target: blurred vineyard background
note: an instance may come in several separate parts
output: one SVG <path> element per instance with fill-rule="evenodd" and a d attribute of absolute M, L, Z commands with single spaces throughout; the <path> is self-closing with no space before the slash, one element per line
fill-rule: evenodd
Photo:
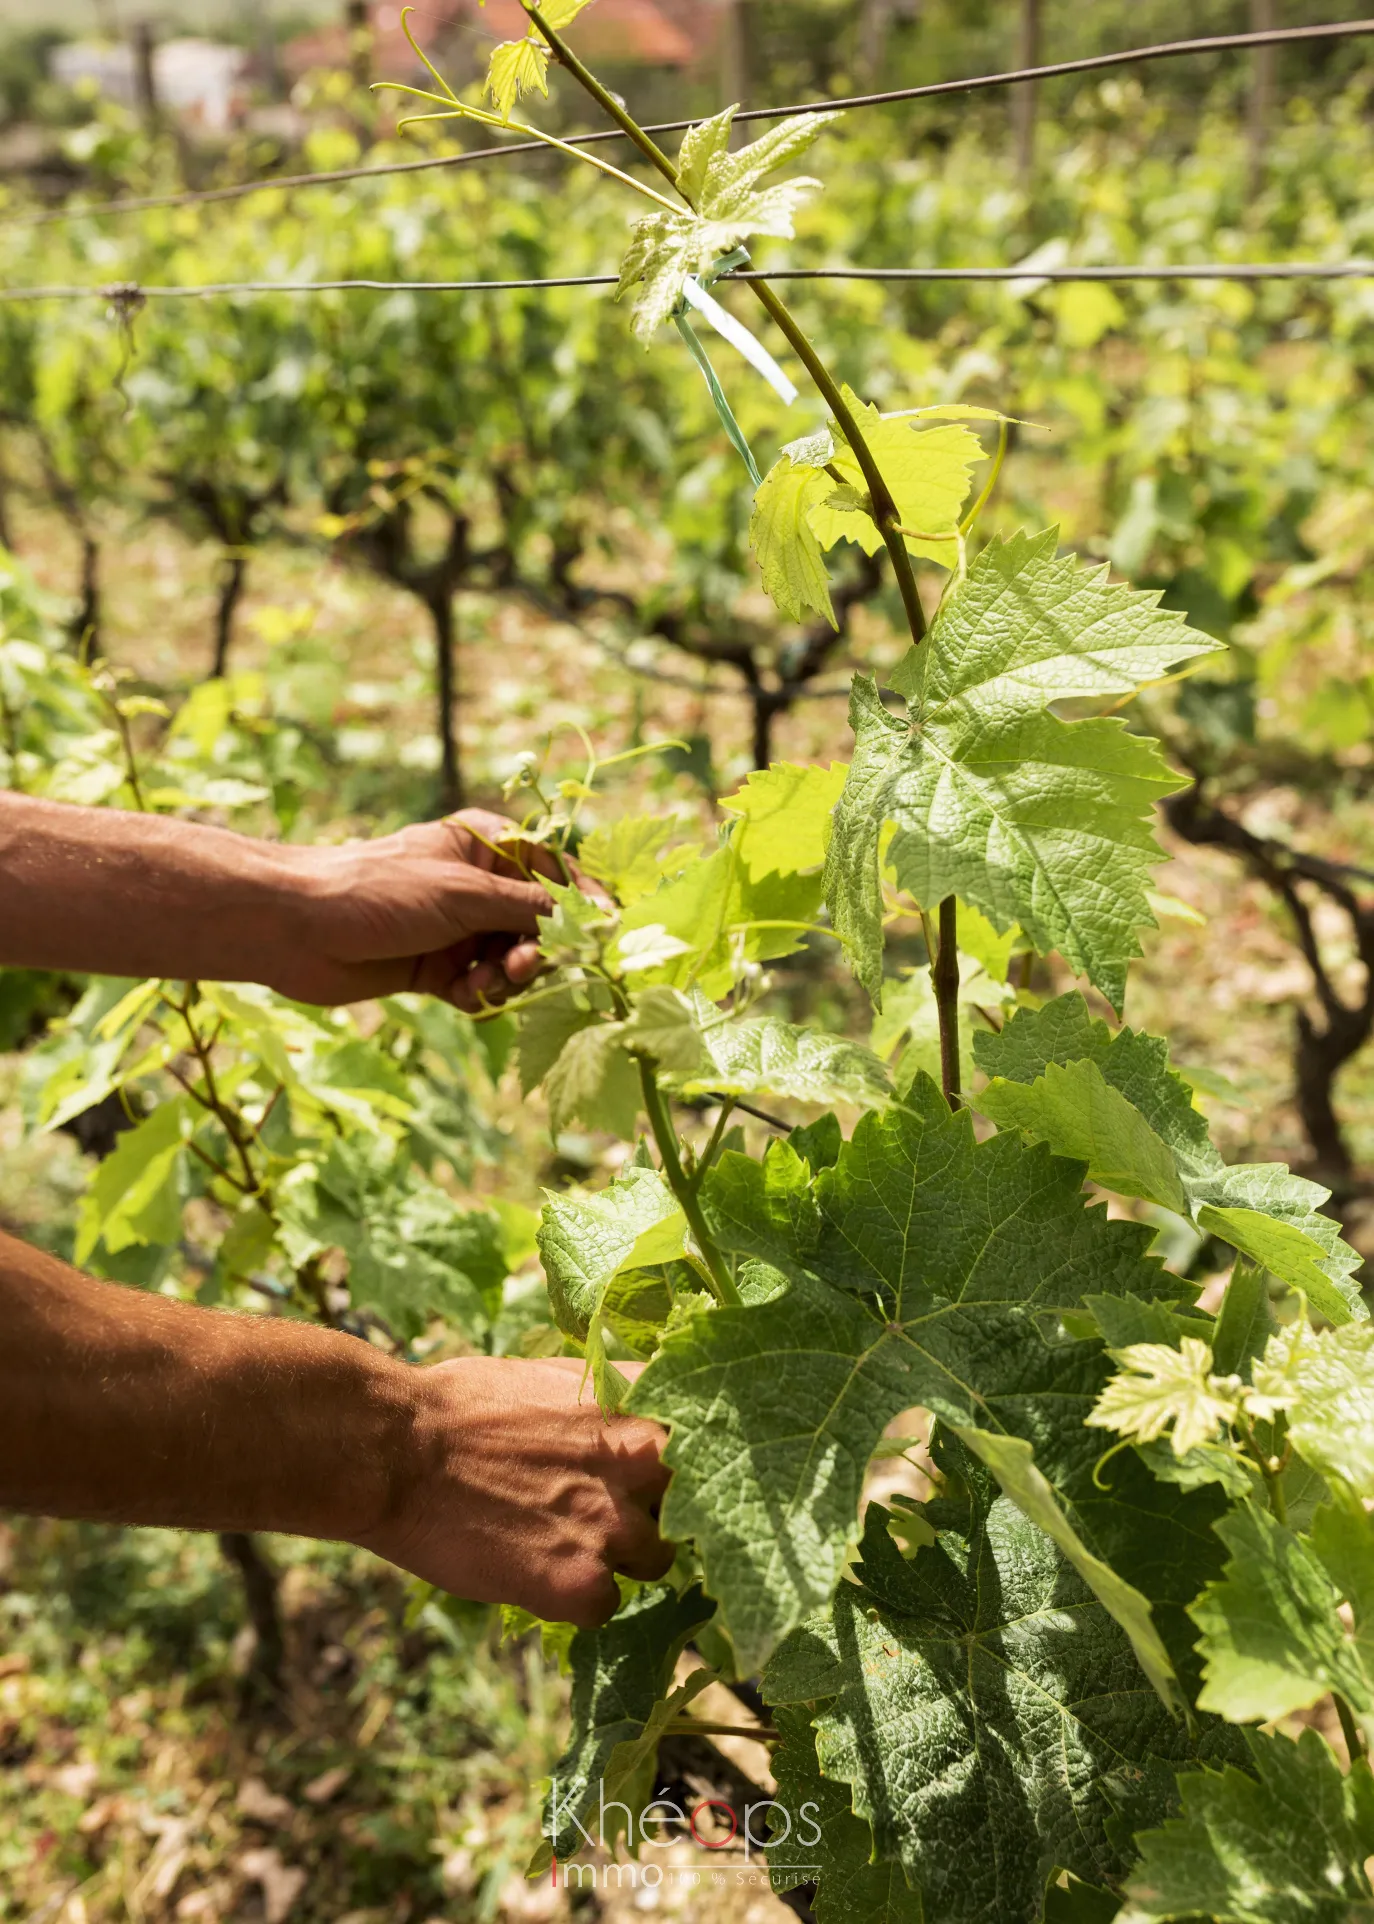
<path fill-rule="evenodd" d="M 608 775 L 588 826 L 650 799 L 701 825 L 755 764 L 847 756 L 847 673 L 890 665 L 902 648 L 892 585 L 855 547 L 838 572 L 839 633 L 779 623 L 747 554 L 748 481 L 676 336 L 640 347 L 604 288 L 492 293 L 327 293 L 0 302 L 0 785 L 91 804 L 152 807 L 298 841 L 375 834 L 467 801 L 517 810 L 532 753 L 549 783 L 581 776 L 585 736 L 602 756 L 665 742 Z M 1229 1160 L 1282 1160 L 1328 1184 L 1349 1238 L 1374 1257 L 1374 282 L 1050 283 L 1043 270 L 1078 265 L 1374 256 L 1374 41 L 1200 58 L 848 114 L 817 150 L 827 190 L 802 216 L 791 265 L 1019 265 L 1007 284 L 798 284 L 793 305 L 848 381 L 886 408 L 973 401 L 1020 418 L 987 526 L 1046 526 L 1232 645 L 1223 670 L 1143 696 L 1140 712 L 1192 780 L 1160 825 L 1170 858 L 1127 1017 L 1168 1035 Z M 0 1528 L 0 1918 L 83 1924 L 182 1919 L 364 1924 L 672 1911 L 708 1922 L 785 1914 L 737 1858 L 715 1884 L 614 1897 L 523 1884 L 537 1784 L 559 1750 L 560 1688 L 490 1614 L 414 1593 L 362 1552 L 16 1521 Z M 0 24 L 0 248 L 4 289 L 332 279 L 516 279 L 612 272 L 626 231 L 622 202 L 541 155 L 114 214 L 99 203 L 460 150 L 430 130 L 403 133 L 370 78 L 410 76 L 397 8 L 254 1 L 184 10 L 10 0 Z M 605 1178 L 609 1138 L 549 1130 L 508 1069 L 509 1031 L 398 1002 L 312 1021 L 269 997 L 249 1011 L 259 1057 L 292 1049 L 300 1088 L 346 1151 L 371 1132 L 388 1159 L 334 1175 L 335 1234 L 317 1274 L 320 1313 L 418 1358 L 549 1344 L 531 1230 L 541 1186 Z M 599 0 L 572 37 L 648 118 L 920 83 L 1191 35 L 1331 21 L 1349 10 L 1312 1 L 1055 0 Z M 304 1313 L 271 1258 L 236 1243 L 204 1172 L 183 1168 L 156 1208 L 106 1177 L 139 1113 L 114 1093 L 100 1027 L 129 985 L 0 972 L 0 1223 L 118 1279 L 266 1313 Z M 867 1008 L 819 946 L 777 966 L 773 1000 L 792 1017 L 867 1037 Z M 450 73 L 471 82 L 516 9 L 430 0 L 415 25 Z M 766 455 L 815 423 L 720 353 L 743 432 Z M 465 1280 L 407 1291 L 406 1239 Z M 925 1047 L 916 1007 L 880 1044 Z M 547 126 L 583 124 L 555 77 Z"/>

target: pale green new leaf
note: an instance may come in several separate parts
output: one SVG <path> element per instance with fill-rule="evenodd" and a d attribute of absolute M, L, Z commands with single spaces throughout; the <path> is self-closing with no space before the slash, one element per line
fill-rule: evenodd
<path fill-rule="evenodd" d="M 843 1037 L 793 1025 L 774 1018 L 716 1023 L 701 1032 L 706 1061 L 680 1087 L 685 1095 L 712 1093 L 731 1095 L 770 1093 L 817 1104 L 848 1103 L 867 1108 L 881 1107 L 891 1098 L 892 1087 L 883 1064 L 870 1050 Z"/>
<path fill-rule="evenodd" d="M 531 1866 L 530 1875 L 547 1870 L 551 1854 L 564 1860 L 601 1843 L 602 1807 L 615 1801 L 608 1782 L 611 1762 L 623 1745 L 637 1747 L 670 1685 L 676 1661 L 691 1633 L 712 1616 L 712 1607 L 697 1587 L 680 1596 L 661 1584 L 640 1590 L 609 1622 L 598 1629 L 576 1632 L 568 1654 L 572 1676 L 571 1729 L 569 1744 L 555 1766 L 542 1824 L 544 1841 Z M 605 1843 L 613 1852 L 615 1837 L 626 1829 L 624 1813 L 607 1811 Z M 643 1782 L 643 1757 L 634 1754 L 627 1773 L 647 1797 L 653 1786 Z"/>
<path fill-rule="evenodd" d="M 882 415 L 876 406 L 864 403 L 847 387 L 842 391 L 895 503 L 902 528 L 917 531 L 905 541 L 909 550 L 953 567 L 958 555 L 956 536 L 960 511 L 969 492 L 971 467 L 985 457 L 979 438 L 962 425 L 951 424 L 929 427 L 911 414 Z M 832 461 L 856 496 L 850 499 L 832 483 L 810 514 L 810 526 L 821 548 L 830 549 L 840 538 L 855 541 L 870 555 L 884 547 L 884 538 L 867 507 L 866 483 L 854 452 L 841 440 Z M 838 492 L 844 504 L 828 505 L 829 496 Z M 949 538 L 932 542 L 918 537 L 931 534 Z"/>
<path fill-rule="evenodd" d="M 752 235 L 791 237 L 796 208 L 821 183 L 806 177 L 768 187 L 760 185 L 767 174 L 802 154 L 833 115 L 824 113 L 795 116 L 736 153 L 728 151 L 732 108 L 690 131 L 683 143 L 678 179 L 695 203 L 695 211 L 654 213 L 636 222 L 621 268 L 617 299 L 637 287 L 634 330 L 646 339 L 672 312 L 681 296 L 684 277 L 700 272 Z"/>
<path fill-rule="evenodd" d="M 785 619 L 801 623 L 808 611 L 819 614 L 837 628 L 829 587 L 829 576 L 818 540 L 808 516 L 834 489 L 833 479 L 820 469 L 797 465 L 784 453 L 766 474 L 756 494 L 749 526 L 749 541 L 760 567 L 764 587 Z"/>
<path fill-rule="evenodd" d="M 490 56 L 486 88 L 503 120 L 508 120 L 518 97 L 536 91 L 547 98 L 547 73 L 550 48 L 532 27 L 523 40 L 501 43 Z M 548 0 L 540 10 L 547 24 L 556 31 L 571 23 L 590 0 Z"/>
<path fill-rule="evenodd" d="M 828 767 L 781 762 L 751 773 L 736 794 L 722 799 L 719 807 L 740 819 L 732 838 L 748 878 L 757 881 L 771 874 L 804 873 L 823 866 L 830 835 L 833 812 L 845 785 L 848 765 L 833 761 Z"/>
<path fill-rule="evenodd" d="M 181 1096 L 161 1104 L 148 1118 L 119 1136 L 115 1149 L 98 1164 L 82 1202 L 73 1260 L 85 1264 L 100 1241 L 112 1255 L 135 1245 L 175 1243 L 179 1237 L 186 1194 L 177 1177 L 186 1155 L 185 1144 L 192 1132 L 191 1099 Z"/>
<path fill-rule="evenodd" d="M 560 31 L 573 22 L 592 0 L 543 0 L 538 9 L 547 25 L 555 31 Z"/>
<path fill-rule="evenodd" d="M 1115 719 L 1060 720 L 1047 710 L 1051 700 L 1124 693 L 1215 647 L 1150 595 L 1111 585 L 1105 574 L 1057 557 L 1057 531 L 991 542 L 974 561 L 957 595 L 946 599 L 926 641 L 900 664 L 890 681 L 908 699 L 908 718 L 888 713 L 873 682 L 857 676 L 849 713 L 857 744 L 848 785 L 837 810 L 827 870 L 826 899 L 870 995 L 877 989 L 881 920 L 879 849 L 885 821 L 897 824 L 887 856 L 901 886 L 929 909 L 951 893 L 975 907 L 1002 931 L 1018 923 L 1037 952 L 1057 949 L 1120 1007 L 1128 960 L 1140 952 L 1136 930 L 1153 922 L 1145 899 L 1149 871 L 1160 855 L 1150 827 L 1153 805 L 1181 784 L 1154 742 L 1132 735 Z"/>
<path fill-rule="evenodd" d="M 789 954 L 800 946 L 819 909 L 821 876 L 771 873 L 754 879 L 733 841 L 635 902 L 622 919 L 624 933 L 653 924 L 689 945 L 683 953 L 645 976 L 685 990 L 693 986 L 713 1001 L 729 992 L 741 963 Z"/>
<path fill-rule="evenodd" d="M 856 1586 L 842 1586 L 834 1605 L 834 1642 L 843 1688 L 816 1720 L 821 1770 L 854 1785 L 854 1812 L 872 1823 L 876 1856 L 899 1859 L 924 1901 L 926 1916 L 946 1924 L 1037 1924 L 1047 1864 L 1058 1864 L 1097 1884 L 1118 1878 L 1129 1864 L 1114 1833 L 1115 1805 L 1132 1792 L 1152 1756 L 1177 1763 L 1197 1756 L 1185 1725 L 1170 1715 L 1144 1677 L 1118 1624 L 1045 1535 L 994 1488 L 977 1492 L 966 1527 L 947 1531 L 908 1562 L 892 1542 L 881 1507 L 870 1506 Z M 1234 1735 L 1213 1724 L 1202 1732 L 1203 1755 L 1235 1755 Z"/>
<path fill-rule="evenodd" d="M 580 1339 L 585 1337 L 609 1283 L 619 1272 L 671 1261 L 682 1254 L 686 1223 L 680 1206 L 659 1171 L 632 1165 L 603 1190 L 592 1193 L 548 1194 L 536 1239 L 548 1282 L 550 1298 L 559 1327 Z"/>
<path fill-rule="evenodd" d="M 599 936 L 613 925 L 614 913 L 605 903 L 585 893 L 575 884 L 565 885 L 546 879 L 543 884 L 555 904 L 551 913 L 537 918 L 540 950 L 552 962 L 583 962 L 596 958 Z"/>
<path fill-rule="evenodd" d="M 730 150 L 734 105 L 685 133 L 679 155 L 678 183 L 685 196 L 693 200 L 703 215 L 723 219 L 749 210 L 766 175 L 800 157 L 808 150 L 822 129 L 838 116 L 832 111 L 790 117 L 738 151 Z"/>
<path fill-rule="evenodd" d="M 659 969 L 679 956 L 690 952 L 691 945 L 659 924 L 647 924 L 625 932 L 615 945 L 611 960 L 618 974 L 623 977 Z"/>
<path fill-rule="evenodd" d="M 622 1031 L 625 1046 L 635 1054 L 651 1057 L 663 1072 L 685 1075 L 695 1072 L 706 1060 L 703 1039 L 698 1023 L 698 1013 L 692 1002 L 678 990 L 664 986 L 653 986 L 632 995 L 632 1012 Z"/>
<path fill-rule="evenodd" d="M 485 89 L 503 120 L 508 120 L 517 101 L 522 95 L 535 92 L 548 97 L 547 76 L 549 49 L 545 42 L 532 34 L 524 39 L 500 44 L 491 54 Z"/>
<path fill-rule="evenodd" d="M 1285 1737 L 1246 1733 L 1254 1775 L 1235 1768 L 1180 1776 L 1183 1818 L 1140 1836 L 1141 1856 L 1117 1924 L 1194 1924 L 1201 1918 L 1216 1924 L 1369 1924 L 1374 1918 L 1374 1893 L 1362 1865 L 1374 1851 L 1374 1779 L 1363 1761 L 1344 1776 L 1332 1752 L 1314 1730 L 1307 1729 L 1295 1743 Z"/>
<path fill-rule="evenodd" d="M 1341 1479 L 1360 1499 L 1374 1498 L 1374 1326 L 1368 1323 L 1317 1332 L 1301 1321 L 1275 1333 L 1253 1368 L 1248 1405 L 1257 1415 L 1286 1414 L 1289 1440 L 1308 1463 L 1325 1477 Z"/>
<path fill-rule="evenodd" d="M 676 844 L 681 845 L 690 832 L 673 817 L 650 816 L 621 817 L 592 831 L 578 847 L 579 867 L 606 886 L 622 906 L 627 906 L 659 885 L 667 865 L 675 860 L 668 852 Z M 679 866 L 683 866 L 692 849 L 678 847 Z"/>
<path fill-rule="evenodd" d="M 623 1025 L 599 1021 L 595 1026 L 579 1028 L 568 1041 L 542 1083 L 549 1106 L 551 1129 L 556 1138 L 572 1120 L 625 1138 L 632 1137 L 642 1098 L 639 1074 L 623 1046 Z"/>
<path fill-rule="evenodd" d="M 1211 1347 L 1194 1336 L 1183 1336 L 1176 1348 L 1166 1343 L 1140 1342 L 1112 1352 L 1123 1369 L 1103 1390 L 1087 1422 L 1138 1443 L 1151 1443 L 1169 1430 L 1173 1452 L 1178 1458 L 1215 1439 L 1218 1431 L 1227 1428 L 1240 1413 L 1243 1385 L 1238 1377 L 1220 1378 L 1213 1374 Z"/>
<path fill-rule="evenodd" d="M 1264 1510 L 1246 1503 L 1215 1526 L 1231 1554 L 1222 1580 L 1209 1586 L 1190 1611 L 1202 1634 L 1199 1649 L 1204 1662 L 1204 1685 L 1198 1704 L 1235 1722 L 1274 1721 L 1310 1707 L 1332 1691 L 1341 1693 L 1358 1714 L 1374 1713 L 1374 1651 L 1349 1635 L 1337 1611 L 1343 1594 L 1323 1562 L 1322 1550 L 1329 1544 L 1336 1552 L 1337 1566 L 1357 1587 L 1347 1600 L 1368 1636 L 1374 1591 L 1367 1588 L 1374 1559 L 1374 1526 L 1362 1508 L 1340 1513 L 1328 1506 L 1318 1513 L 1310 1540 L 1295 1535 Z M 1346 1537 L 1358 1539 L 1353 1554 L 1343 1549 Z"/>

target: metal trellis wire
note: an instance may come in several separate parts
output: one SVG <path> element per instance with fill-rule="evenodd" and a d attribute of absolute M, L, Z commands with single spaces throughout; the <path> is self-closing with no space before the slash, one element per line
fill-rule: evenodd
<path fill-rule="evenodd" d="M 1123 50 L 1079 59 L 887 91 L 743 110 L 736 114 L 736 123 L 781 119 L 819 111 L 832 112 L 946 96 L 1097 71 L 1169 58 L 1374 35 L 1374 17 L 1329 24 L 1197 38 Z M 460 166 L 545 149 L 539 140 L 524 140 L 453 154 L 420 157 L 412 160 L 257 179 L 221 187 L 175 194 L 132 197 L 16 217 L 0 223 L 0 230 L 33 227 L 71 220 L 229 201 L 272 190 L 290 190 Z M 627 137 L 618 128 L 570 136 L 565 145 L 584 146 Z M 651 124 L 643 130 L 651 135 L 686 130 L 693 122 L 683 119 Z"/>
<path fill-rule="evenodd" d="M 1212 262 L 1179 264 L 1043 266 L 1032 261 L 999 266 L 887 268 L 833 267 L 784 267 L 735 271 L 722 276 L 722 281 L 860 281 L 911 284 L 931 283 L 1246 282 L 1328 281 L 1374 279 L 1374 260 L 1359 259 L 1336 262 Z M 98 285 L 46 285 L 0 288 L 0 301 L 99 299 L 121 308 L 147 299 L 338 292 L 417 293 L 491 292 L 616 286 L 620 276 L 612 274 L 501 280 L 387 280 L 369 279 L 232 281 L 201 284 L 144 284 L 128 281 Z"/>

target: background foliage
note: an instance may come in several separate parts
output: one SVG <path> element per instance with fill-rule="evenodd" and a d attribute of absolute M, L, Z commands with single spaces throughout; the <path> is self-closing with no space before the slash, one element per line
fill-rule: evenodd
<path fill-rule="evenodd" d="M 854 551 L 835 569 L 838 627 L 778 619 L 748 558 L 748 481 L 674 335 L 643 349 L 601 295 L 568 290 L 497 296 L 327 295 L 152 303 L 123 329 L 102 302 L 0 306 L 0 501 L 10 548 L 0 609 L 0 780 L 70 800 L 171 810 L 295 839 L 378 832 L 458 798 L 528 800 L 527 750 L 549 784 L 581 778 L 580 727 L 605 755 L 671 736 L 681 743 L 613 770 L 581 816 L 590 832 L 635 809 L 674 809 L 693 838 L 756 762 L 846 758 L 845 669 L 890 670 L 900 651 L 896 595 Z M 882 407 L 982 403 L 1022 419 L 984 531 L 1046 526 L 1232 645 L 1222 667 L 1143 698 L 1174 763 L 1198 779 L 1173 805 L 1167 912 L 1131 985 L 1130 1019 L 1168 1034 L 1230 1163 L 1284 1159 L 1333 1186 L 1348 1235 L 1368 1253 L 1374 926 L 1368 901 L 1374 666 L 1369 547 L 1371 284 L 1052 286 L 1034 268 L 1073 261 L 1368 255 L 1371 74 L 1359 46 L 1284 62 L 1287 86 L 1255 178 L 1238 63 L 1169 67 L 1046 94 L 1034 177 L 1017 179 L 999 100 L 849 116 L 815 150 L 829 189 L 798 217 L 797 263 L 1027 263 L 1010 287 L 799 288 L 794 307 L 841 376 Z M 0 1731 L 14 1784 L 2 1905 L 14 1916 L 252 1915 L 295 1867 L 294 1916 L 423 1916 L 446 1903 L 517 1916 L 532 1785 L 559 1751 L 558 1684 L 477 1615 L 411 1596 L 359 1556 L 287 1546 L 277 1608 L 235 1643 L 246 1605 L 208 1544 L 19 1524 L 12 1534 Z M 568 1106 L 550 1144 L 503 1032 L 404 1002 L 327 1018 L 249 993 L 128 1005 L 128 986 L 0 975 L 5 1222 L 108 1275 L 275 1313 L 326 1315 L 418 1356 L 561 1347 L 532 1258 L 538 1182 L 603 1184 L 625 1151 Z M 607 271 L 621 254 L 626 216 L 615 189 L 512 163 L 5 232 L 7 281 L 93 284 L 270 277 L 489 278 Z M 869 1042 L 908 1077 L 937 1060 L 923 970 L 876 1025 L 826 948 L 806 942 L 776 963 L 763 1012 Z M 759 8 L 750 31 L 752 97 L 841 89 L 857 76 L 848 7 Z M 51 101 L 85 198 L 180 185 L 178 146 L 107 106 Z M 1010 8 L 997 4 L 893 24 L 892 78 L 985 69 L 1012 55 Z M 316 75 L 302 93 L 304 165 L 413 154 L 341 76 Z M 1244 22 L 1158 6 L 1053 18 L 1053 55 Z M 760 451 L 798 431 L 762 382 L 730 368 L 740 426 Z M 977 1556 L 1011 1555 L 970 1471 Z M 219 1023 L 216 1103 L 185 1059 Z M 1221 1260 L 1202 1230 L 1173 1259 L 1204 1282 Z M 274 1199 L 244 1206 L 236 1131 Z M 890 965 L 925 960 L 919 924 L 891 931 Z M 226 177 L 269 163 L 248 141 L 217 158 Z M 849 1758 L 842 1693 L 823 1741 Z M 863 1580 L 886 1596 L 870 1545 Z"/>

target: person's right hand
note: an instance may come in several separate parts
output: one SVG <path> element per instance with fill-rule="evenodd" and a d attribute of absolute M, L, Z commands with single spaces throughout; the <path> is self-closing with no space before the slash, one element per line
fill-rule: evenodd
<path fill-rule="evenodd" d="M 408 990 L 439 995 L 473 1014 L 528 985 L 542 967 L 536 939 L 537 917 L 550 913 L 553 905 L 541 882 L 577 874 L 547 848 L 520 840 L 517 824 L 486 810 L 467 809 L 440 821 L 417 824 L 375 839 L 321 847 L 291 846 L 278 852 L 297 884 L 297 895 L 252 960 L 253 979 L 309 1003 L 341 1004 Z"/>
<path fill-rule="evenodd" d="M 647 1419 L 602 1415 L 581 1360 L 468 1358 L 412 1372 L 416 1396 L 410 1463 L 402 1469 L 392 1515 L 360 1543 L 439 1588 L 464 1599 L 516 1603 L 541 1618 L 592 1627 L 611 1617 L 620 1601 L 613 1571 L 648 1581 L 665 1575 L 675 1551 L 660 1538 L 654 1515 L 670 1475 L 659 1460 L 666 1433 Z M 634 1376 L 642 1366 L 623 1363 L 622 1372 Z"/>

